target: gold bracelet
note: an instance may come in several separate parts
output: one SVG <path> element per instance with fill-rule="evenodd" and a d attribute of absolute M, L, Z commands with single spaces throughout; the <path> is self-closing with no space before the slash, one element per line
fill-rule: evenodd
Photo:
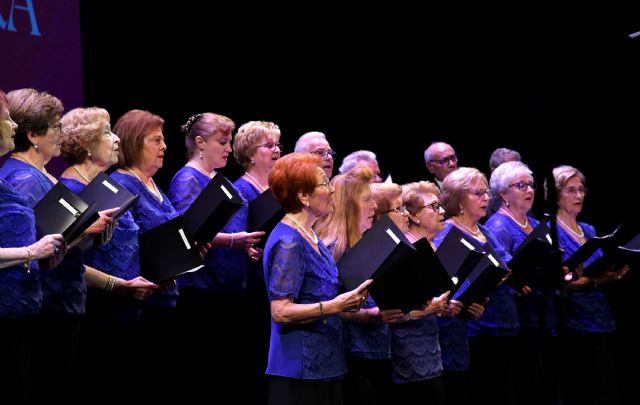
<path fill-rule="evenodd" d="M 29 248 L 25 246 L 23 247 L 25 248 L 27 253 L 27 257 L 24 263 L 23 264 L 24 267 L 27 271 L 28 272 L 30 271 L 30 267 L 32 259 L 32 254 Z"/>
<path fill-rule="evenodd" d="M 320 301 L 318 302 L 320 310 L 320 315 L 322 319 L 324 324 L 328 323 L 324 312 L 323 303 Z"/>

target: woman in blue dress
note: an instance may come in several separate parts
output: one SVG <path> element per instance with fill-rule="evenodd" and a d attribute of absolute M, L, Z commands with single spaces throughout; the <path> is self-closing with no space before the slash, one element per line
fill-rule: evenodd
<path fill-rule="evenodd" d="M 109 241 L 104 245 L 90 249 L 85 254 L 87 294 L 86 311 L 80 344 L 80 376 L 85 394 L 95 392 L 116 374 L 123 383 L 118 389 L 105 392 L 98 399 L 104 403 L 111 403 L 124 395 L 133 398 L 137 389 L 137 354 L 141 349 L 136 330 L 141 308 L 140 301 L 157 289 L 157 285 L 146 280 L 140 276 L 138 249 L 138 227 L 129 211 L 120 217 Z M 62 117 L 63 142 L 60 154 L 72 164 L 61 174 L 60 181 L 78 194 L 100 173 L 118 162 L 119 137 L 111 131 L 109 114 L 104 108 L 74 108 Z M 104 347 L 112 347 L 113 354 L 99 362 L 94 361 L 103 353 Z"/>
<path fill-rule="evenodd" d="M 610 311 L 607 298 L 606 285 L 622 278 L 630 268 L 613 269 L 595 277 L 587 277 L 581 271 L 603 254 L 598 250 L 578 268 L 573 270 L 573 279 L 568 278 L 567 290 L 566 326 L 568 341 L 563 362 L 566 366 L 563 382 L 566 404 L 615 404 L 619 402 L 616 367 L 611 346 L 612 335 L 616 326 Z M 596 236 L 595 227 L 576 220 L 582 210 L 587 190 L 585 175 L 573 166 L 564 165 L 554 168 L 553 172 L 558 200 L 557 225 L 559 247 L 564 250 L 563 259 L 567 259 L 582 245 L 589 239 Z"/>
<path fill-rule="evenodd" d="M 0 263 L 0 337 L 0 394 L 1 402 L 20 404 L 32 402 L 31 342 L 34 318 L 40 309 L 42 302 L 42 292 L 39 280 L 38 260 L 52 256 L 63 243 L 62 235 L 48 235 L 36 241 L 35 219 L 33 211 L 27 204 L 25 198 L 11 185 L 0 178 Z M 17 125 L 10 117 L 8 101 L 4 92 L 0 90 L 0 157 L 14 149 L 14 138 Z"/>
<path fill-rule="evenodd" d="M 371 281 L 367 280 L 354 290 L 339 295 L 341 285 L 335 262 L 330 252 L 312 229 L 313 223 L 333 210 L 333 190 L 328 178 L 321 168 L 321 158 L 308 154 L 292 153 L 278 160 L 269 175 L 269 186 L 286 213 L 285 217 L 272 231 L 266 243 L 263 260 L 265 276 L 271 309 L 272 325 L 267 373 L 270 377 L 269 404 L 342 404 L 342 392 L 341 381 L 346 372 L 342 334 L 342 324 L 338 314 L 347 311 L 358 311 L 368 295 L 366 289 Z"/>

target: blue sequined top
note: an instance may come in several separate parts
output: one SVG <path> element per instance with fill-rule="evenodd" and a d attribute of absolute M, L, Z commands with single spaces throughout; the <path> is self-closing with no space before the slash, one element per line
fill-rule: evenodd
<path fill-rule="evenodd" d="M 37 260 L 33 260 L 28 271 L 20 264 L 0 270 L 0 318 L 6 318 L 37 313 L 40 309 L 42 301 L 42 295 Z M 36 241 L 35 220 L 33 210 L 26 205 L 26 198 L 20 196 L 14 187 L 0 179 L 0 234 L 0 247 L 4 248 L 29 246 Z"/>
<path fill-rule="evenodd" d="M 266 243 L 263 262 L 269 300 L 288 298 L 299 304 L 317 303 L 335 298 L 339 293 L 341 286 L 336 265 L 332 256 L 321 240 L 318 242 L 319 253 L 315 251 L 308 241 L 294 229 L 283 223 L 278 223 L 270 235 Z M 271 336 L 267 370 L 266 374 L 307 380 L 333 380 L 342 378 L 346 374 L 346 369 L 342 339 L 342 325 L 338 314 L 325 317 L 326 324 L 321 318 L 305 324 L 278 324 L 271 320 Z"/>
<path fill-rule="evenodd" d="M 431 379 L 440 376 L 443 371 L 443 366 L 439 341 L 439 329 L 436 315 L 429 315 L 416 320 L 391 325 L 391 345 L 392 379 L 394 383 L 409 383 Z"/>
<path fill-rule="evenodd" d="M 247 253 L 242 249 L 234 249 L 218 247 L 207 250 L 204 260 L 205 267 L 198 271 L 182 275 L 178 280 L 179 288 L 192 287 L 207 290 L 221 294 L 241 295 L 244 290 L 247 267 Z M 185 166 L 176 173 L 170 184 L 169 195 L 177 210 L 181 214 L 185 212 L 211 180 L 208 176 L 189 166 Z M 222 229 L 222 233 L 235 233 L 247 230 L 248 212 L 248 205 L 246 201 Z"/>
<path fill-rule="evenodd" d="M 131 175 L 115 171 L 110 176 L 133 194 L 139 195 L 137 202 L 133 205 L 130 211 L 134 220 L 139 227 L 139 232 L 142 233 L 160 225 L 174 218 L 178 215 L 171 203 L 162 190 L 158 189 L 162 197 L 162 202 L 143 184 L 135 177 Z M 175 307 L 178 294 L 177 288 L 175 286 L 165 293 L 156 292 L 148 298 L 143 301 L 143 307 Z M 132 266 L 139 266 L 139 262 Z"/>
<path fill-rule="evenodd" d="M 84 262 L 88 265 L 110 275 L 127 280 L 134 279 L 140 275 L 138 235 L 139 227 L 129 210 L 119 218 L 109 243 L 93 248 L 84 253 Z M 117 297 L 124 299 L 113 300 L 110 316 L 117 320 L 128 322 L 139 319 L 141 306 L 140 301 L 130 297 Z M 61 177 L 59 180 L 77 194 L 81 193 L 87 185 L 74 179 Z"/>
<path fill-rule="evenodd" d="M 504 248 L 512 255 L 529 235 L 524 230 L 510 218 L 499 211 L 495 212 L 484 225 L 491 230 Z M 539 302 L 543 299 L 543 292 L 538 289 L 531 292 L 530 294 L 515 298 L 518 310 L 519 320 L 520 326 L 532 330 L 538 330 L 539 326 L 539 318 L 540 306 Z M 555 313 L 552 295 L 548 293 L 545 308 L 545 330 L 550 334 L 555 335 Z M 527 217 L 528 221 L 534 229 L 539 225 L 539 221 L 531 217 Z"/>
<path fill-rule="evenodd" d="M 41 312 L 49 313 L 81 314 L 85 311 L 86 288 L 84 277 L 85 268 L 84 268 L 82 251 L 77 247 L 69 250 L 60 264 L 54 269 L 40 268 L 40 276 L 43 298 Z M 0 170 L 0 176 L 15 187 L 22 195 L 27 196 L 27 205 L 32 208 L 41 200 L 54 185 L 50 179 L 33 166 L 11 157 Z"/>
<path fill-rule="evenodd" d="M 611 315 L 605 291 L 601 289 L 585 288 L 581 289 L 568 289 L 566 321 L 568 333 L 606 333 L 615 331 L 615 323 Z M 567 231 L 560 226 L 557 227 L 559 245 L 564 251 L 563 260 L 568 259 L 580 246 L 577 241 L 570 236 Z M 596 235 L 594 227 L 585 223 L 577 222 L 583 231 L 586 239 L 590 239 Z M 584 263 L 585 268 L 591 263 L 599 257 L 602 256 L 602 252 L 599 250 Z"/>

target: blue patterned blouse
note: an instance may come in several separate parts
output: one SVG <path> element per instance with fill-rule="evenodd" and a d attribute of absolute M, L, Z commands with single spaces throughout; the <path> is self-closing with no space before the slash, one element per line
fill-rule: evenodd
<path fill-rule="evenodd" d="M 485 226 L 491 230 L 504 248 L 512 255 L 529 235 L 524 230 L 510 218 L 498 210 L 495 214 L 490 217 Z M 531 330 L 538 330 L 539 324 L 539 303 L 542 298 L 543 292 L 538 289 L 531 292 L 530 294 L 515 298 L 518 309 L 519 323 L 521 327 L 525 327 Z M 545 309 L 546 324 L 545 328 L 550 334 L 555 335 L 555 315 L 552 294 L 548 294 Z M 529 216 L 527 218 L 532 227 L 535 228 L 539 225 L 539 221 Z"/>
<path fill-rule="evenodd" d="M 131 214 L 141 233 L 158 226 L 174 218 L 178 215 L 171 203 L 162 190 L 158 189 L 162 197 L 162 202 L 143 184 L 134 176 L 116 171 L 111 174 L 111 177 L 133 194 L 140 195 L 137 201 L 130 210 Z M 155 293 L 143 301 L 143 307 L 175 307 L 178 294 L 177 288 L 175 287 L 165 293 Z M 132 265 L 139 267 L 139 262 Z M 134 267 L 131 272 L 136 271 Z"/>
<path fill-rule="evenodd" d="M 567 316 L 567 329 L 568 333 L 604 333 L 613 332 L 616 327 L 615 323 L 611 315 L 605 290 L 600 289 L 585 288 L 573 290 L 568 289 Z M 563 260 L 568 259 L 580 246 L 577 241 L 570 236 L 567 231 L 560 226 L 557 226 L 559 245 L 564 251 Z M 582 229 L 586 238 L 589 239 L 596 236 L 595 228 L 587 223 L 577 222 Z M 586 267 L 603 254 L 599 250 L 584 263 L 584 267 Z"/>
<path fill-rule="evenodd" d="M 83 314 L 85 309 L 86 287 L 84 276 L 83 254 L 79 248 L 72 248 L 66 253 L 62 262 L 54 269 L 44 268 L 40 269 L 40 276 L 43 298 L 41 311 L 45 313 Z M 15 187 L 22 195 L 27 196 L 27 205 L 32 208 L 41 200 L 54 185 L 50 179 L 33 166 L 10 157 L 0 171 L 0 176 Z"/>
<path fill-rule="evenodd" d="M 285 224 L 279 222 L 271 233 L 266 243 L 263 262 L 269 300 L 288 298 L 299 304 L 317 303 L 335 298 L 339 293 L 341 286 L 336 265 L 332 256 L 321 240 L 318 242 L 319 254 L 296 230 Z M 342 339 L 342 325 L 338 314 L 325 317 L 326 324 L 321 318 L 306 324 L 279 324 L 272 321 L 267 374 L 306 380 L 333 380 L 342 378 L 346 374 L 346 369 Z"/>
<path fill-rule="evenodd" d="M 20 264 L 0 270 L 0 318 L 6 318 L 37 313 L 40 309 L 42 301 L 42 295 L 37 260 L 33 260 L 28 271 Z M 36 241 L 35 221 L 33 210 L 27 206 L 26 201 L 12 186 L 0 179 L 0 234 L 0 248 L 29 246 Z"/>
<path fill-rule="evenodd" d="M 217 247 L 208 250 L 204 259 L 205 266 L 199 271 L 182 275 L 178 280 L 179 288 L 192 287 L 208 290 L 221 294 L 241 295 L 244 290 L 247 267 L 247 253 L 243 250 Z M 196 169 L 189 166 L 185 166 L 176 173 L 170 184 L 169 193 L 170 198 L 179 213 L 184 213 L 207 185 L 211 179 Z M 246 231 L 248 218 L 248 205 L 246 201 L 243 205 L 222 229 L 222 233 L 233 233 Z"/>
<path fill-rule="evenodd" d="M 140 275 L 138 235 L 139 227 L 134 220 L 132 214 L 128 211 L 120 217 L 110 240 L 107 244 L 91 249 L 84 254 L 84 263 L 108 274 L 127 280 L 134 279 Z M 141 306 L 139 300 L 131 298 L 114 300 L 111 314 L 116 320 L 129 322 L 139 319 Z M 77 194 L 83 191 L 86 185 L 74 179 L 61 177 L 59 180 Z"/>
<path fill-rule="evenodd" d="M 391 343 L 392 379 L 394 383 L 409 383 L 431 379 L 440 376 L 443 371 L 443 366 L 439 341 L 439 329 L 436 315 L 429 315 L 412 321 L 391 325 Z"/>

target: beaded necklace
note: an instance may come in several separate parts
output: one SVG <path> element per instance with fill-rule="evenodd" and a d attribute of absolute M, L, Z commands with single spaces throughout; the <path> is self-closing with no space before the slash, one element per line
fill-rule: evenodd
<path fill-rule="evenodd" d="M 512 216 L 509 211 L 501 207 L 499 210 L 501 212 L 506 215 L 510 218 L 520 227 L 524 229 L 528 227 L 528 219 L 525 214 L 525 217 L 524 224 L 522 224 Z"/>
<path fill-rule="evenodd" d="M 53 176 L 47 172 L 46 168 L 40 168 L 36 165 L 29 159 L 23 155 L 21 154 L 16 153 L 12 153 L 11 157 L 14 157 L 19 159 L 32 166 L 42 173 L 43 174 L 50 180 L 55 184 L 56 182 L 57 184 L 57 179 Z"/>
<path fill-rule="evenodd" d="M 481 231 L 478 225 L 476 223 L 476 231 L 471 230 L 470 228 L 463 223 L 456 218 L 458 217 L 453 216 L 452 218 L 460 225 L 463 227 L 471 234 L 475 237 L 477 237 L 480 235 Z"/>
<path fill-rule="evenodd" d="M 312 231 L 311 233 L 301 224 L 298 221 L 292 214 L 286 214 L 285 216 L 311 241 L 315 244 L 317 245 L 318 243 L 318 238 L 316 234 Z"/>
<path fill-rule="evenodd" d="M 579 233 L 575 231 L 557 216 L 556 217 L 557 221 L 567 230 L 574 235 L 579 238 L 584 238 L 584 233 L 581 227 L 576 223 L 577 226 L 580 232 Z"/>
<path fill-rule="evenodd" d="M 245 174 L 258 188 L 262 192 L 267 191 L 265 190 L 269 187 L 263 187 L 252 175 L 247 172 L 245 172 Z"/>
<path fill-rule="evenodd" d="M 143 182 L 139 176 L 132 170 L 130 169 L 125 169 L 130 173 L 148 189 L 161 203 L 163 202 L 163 198 L 156 184 L 151 176 L 150 175 L 149 179 L 151 182 L 153 189 L 150 188 L 147 184 Z"/>
<path fill-rule="evenodd" d="M 75 171 L 80 177 L 83 181 L 84 180 L 88 185 L 91 181 L 86 174 L 81 171 L 77 165 L 73 165 L 72 167 Z"/>

